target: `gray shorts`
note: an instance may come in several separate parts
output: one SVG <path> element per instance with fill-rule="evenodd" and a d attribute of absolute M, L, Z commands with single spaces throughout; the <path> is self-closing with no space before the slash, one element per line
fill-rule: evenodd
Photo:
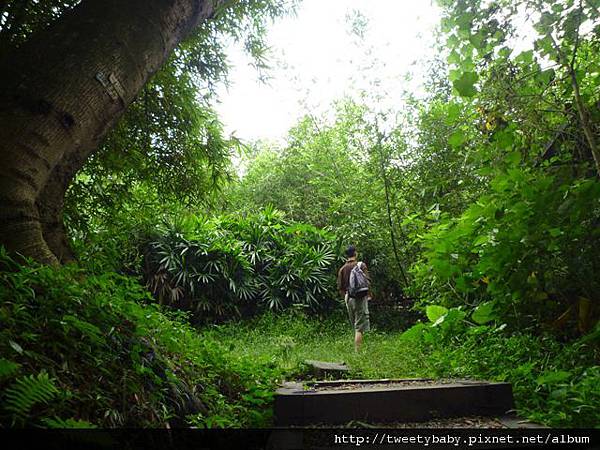
<path fill-rule="evenodd" d="M 369 331 L 370 325 L 369 318 L 368 303 L 369 297 L 367 296 L 360 299 L 350 298 L 347 293 L 345 297 L 345 302 L 350 322 L 356 331 L 362 332 Z"/>

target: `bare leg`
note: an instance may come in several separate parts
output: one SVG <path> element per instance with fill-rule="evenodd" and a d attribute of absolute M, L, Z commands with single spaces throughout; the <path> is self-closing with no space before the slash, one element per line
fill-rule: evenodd
<path fill-rule="evenodd" d="M 358 331 L 355 331 L 355 352 L 359 352 L 361 344 L 362 344 L 363 336 L 362 332 Z"/>

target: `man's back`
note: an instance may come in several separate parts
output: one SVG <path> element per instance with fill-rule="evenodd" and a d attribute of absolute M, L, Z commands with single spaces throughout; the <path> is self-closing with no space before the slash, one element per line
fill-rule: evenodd
<path fill-rule="evenodd" d="M 337 283 L 338 289 L 341 295 L 345 295 L 348 289 L 349 285 L 350 274 L 352 270 L 357 264 L 356 258 L 349 258 L 346 262 L 338 271 Z M 366 264 L 363 261 L 361 267 L 364 273 L 368 276 L 368 272 Z"/>

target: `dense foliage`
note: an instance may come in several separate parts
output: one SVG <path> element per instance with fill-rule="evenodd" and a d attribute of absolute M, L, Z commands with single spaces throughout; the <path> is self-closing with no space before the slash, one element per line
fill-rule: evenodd
<path fill-rule="evenodd" d="M 600 194 L 594 163 L 595 141 L 590 119 L 598 114 L 595 63 L 588 50 L 597 46 L 597 9 L 588 2 L 500 3 L 487 9 L 475 2 L 444 3 L 446 15 L 441 27 L 447 35 L 449 76 L 455 94 L 452 102 L 441 105 L 435 96 L 431 107 L 422 109 L 420 121 L 434 119 L 450 126 L 444 144 L 465 159 L 464 166 L 479 178 L 474 190 L 472 180 L 464 183 L 462 177 L 452 191 L 469 195 L 459 210 L 441 209 L 434 222 L 423 222 L 423 214 L 407 218 L 427 230 L 419 244 L 426 247 L 413 269 L 416 275 L 415 289 L 434 302 L 474 305 L 492 299 L 508 324 L 521 326 L 547 324 L 556 318 L 555 326 L 563 326 L 569 315 L 574 318 L 580 333 L 589 331 L 597 302 L 595 273 L 599 263 L 597 252 Z M 540 20 L 535 24 L 534 49 L 514 53 L 510 41 L 518 36 L 517 13 L 524 11 Z"/>
<path fill-rule="evenodd" d="M 575 180 L 555 174 L 537 173 L 514 165 L 496 176 L 491 183 L 491 192 L 482 196 L 456 219 L 444 213 L 424 237 L 422 262 L 414 266 L 415 282 L 422 293 L 447 305 L 478 304 L 485 300 L 492 300 L 502 319 L 524 328 L 536 321 L 550 322 L 578 301 L 590 302 L 598 291 L 598 279 L 593 274 L 598 272 L 600 262 L 596 250 L 600 242 L 600 230 L 597 225 L 600 215 L 600 207 L 590 207 L 600 201 L 600 183 L 593 179 Z M 584 332 L 589 330 L 591 323 L 589 313 L 580 317 L 579 329 Z"/>
<path fill-rule="evenodd" d="M 595 160 L 598 110 L 598 60 L 593 51 L 598 43 L 598 9 L 593 2 L 494 2 L 491 6 L 475 1 L 440 2 L 445 14 L 441 24 L 448 61 L 432 61 L 425 98 L 406 97 L 406 108 L 397 112 L 382 112 L 350 100 L 336 106 L 334 121 L 307 116 L 290 132 L 287 144 L 280 149 L 259 145 L 255 157 L 248 162 L 248 174 L 233 188 L 232 209 L 251 207 L 269 202 L 301 221 L 334 228 L 342 238 L 359 245 L 375 268 L 374 282 L 384 298 L 417 297 L 423 307 L 430 303 L 473 308 L 490 300 L 510 328 L 552 328 L 571 337 L 588 331 L 598 316 L 598 247 L 600 216 L 600 188 Z M 521 11 L 531 15 L 535 24 L 529 35 L 533 48 L 513 51 L 523 25 L 516 18 Z"/>
<path fill-rule="evenodd" d="M 288 223 L 278 211 L 267 209 L 262 212 L 244 217 L 225 216 L 208 219 L 192 216 L 157 231 L 157 235 L 148 242 L 144 267 L 144 275 L 148 285 L 160 303 L 192 312 L 195 321 L 202 321 L 252 315 L 265 309 L 280 310 L 294 305 L 313 312 L 331 308 L 334 303 L 337 246 L 334 235 L 309 225 Z"/>
<path fill-rule="evenodd" d="M 271 386 L 277 380 L 268 367 L 258 367 L 251 359 L 227 358 L 218 342 L 201 339 L 190 327 L 183 314 L 169 314 L 154 305 L 149 295 L 135 279 L 111 273 L 94 276 L 75 266 L 58 269 L 36 265 L 18 265 L 3 253 L 0 257 L 1 270 L 0 285 L 0 348 L 1 426 L 43 426 L 59 428 L 70 427 L 179 426 L 192 424 L 203 427 L 264 425 L 269 418 L 260 407 L 268 400 Z"/>
<path fill-rule="evenodd" d="M 428 323 L 417 323 L 399 337 L 404 344 L 421 346 L 428 354 L 432 372 L 442 377 L 475 377 L 500 381 L 507 381 L 511 383 L 519 412 L 533 420 L 553 426 L 595 427 L 600 419 L 600 393 L 596 387 L 600 376 L 599 351 L 600 326 L 585 337 L 565 345 L 549 334 L 537 336 L 523 332 L 505 333 L 505 325 L 497 326 L 499 316 L 491 303 L 483 303 L 471 313 L 466 312 L 464 307 L 447 308 L 437 305 L 428 305 L 427 310 Z"/>

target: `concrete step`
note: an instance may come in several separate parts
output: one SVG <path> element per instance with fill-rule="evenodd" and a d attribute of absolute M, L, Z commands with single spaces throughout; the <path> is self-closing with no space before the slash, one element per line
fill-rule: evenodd
<path fill-rule="evenodd" d="M 511 384 L 474 380 L 391 379 L 383 380 L 343 380 L 319 382 L 296 382 L 286 383 L 276 391 L 274 411 L 276 426 L 323 424 L 340 425 L 356 420 L 370 423 L 417 422 L 440 418 L 474 416 L 497 417 L 505 415 L 514 408 Z"/>

